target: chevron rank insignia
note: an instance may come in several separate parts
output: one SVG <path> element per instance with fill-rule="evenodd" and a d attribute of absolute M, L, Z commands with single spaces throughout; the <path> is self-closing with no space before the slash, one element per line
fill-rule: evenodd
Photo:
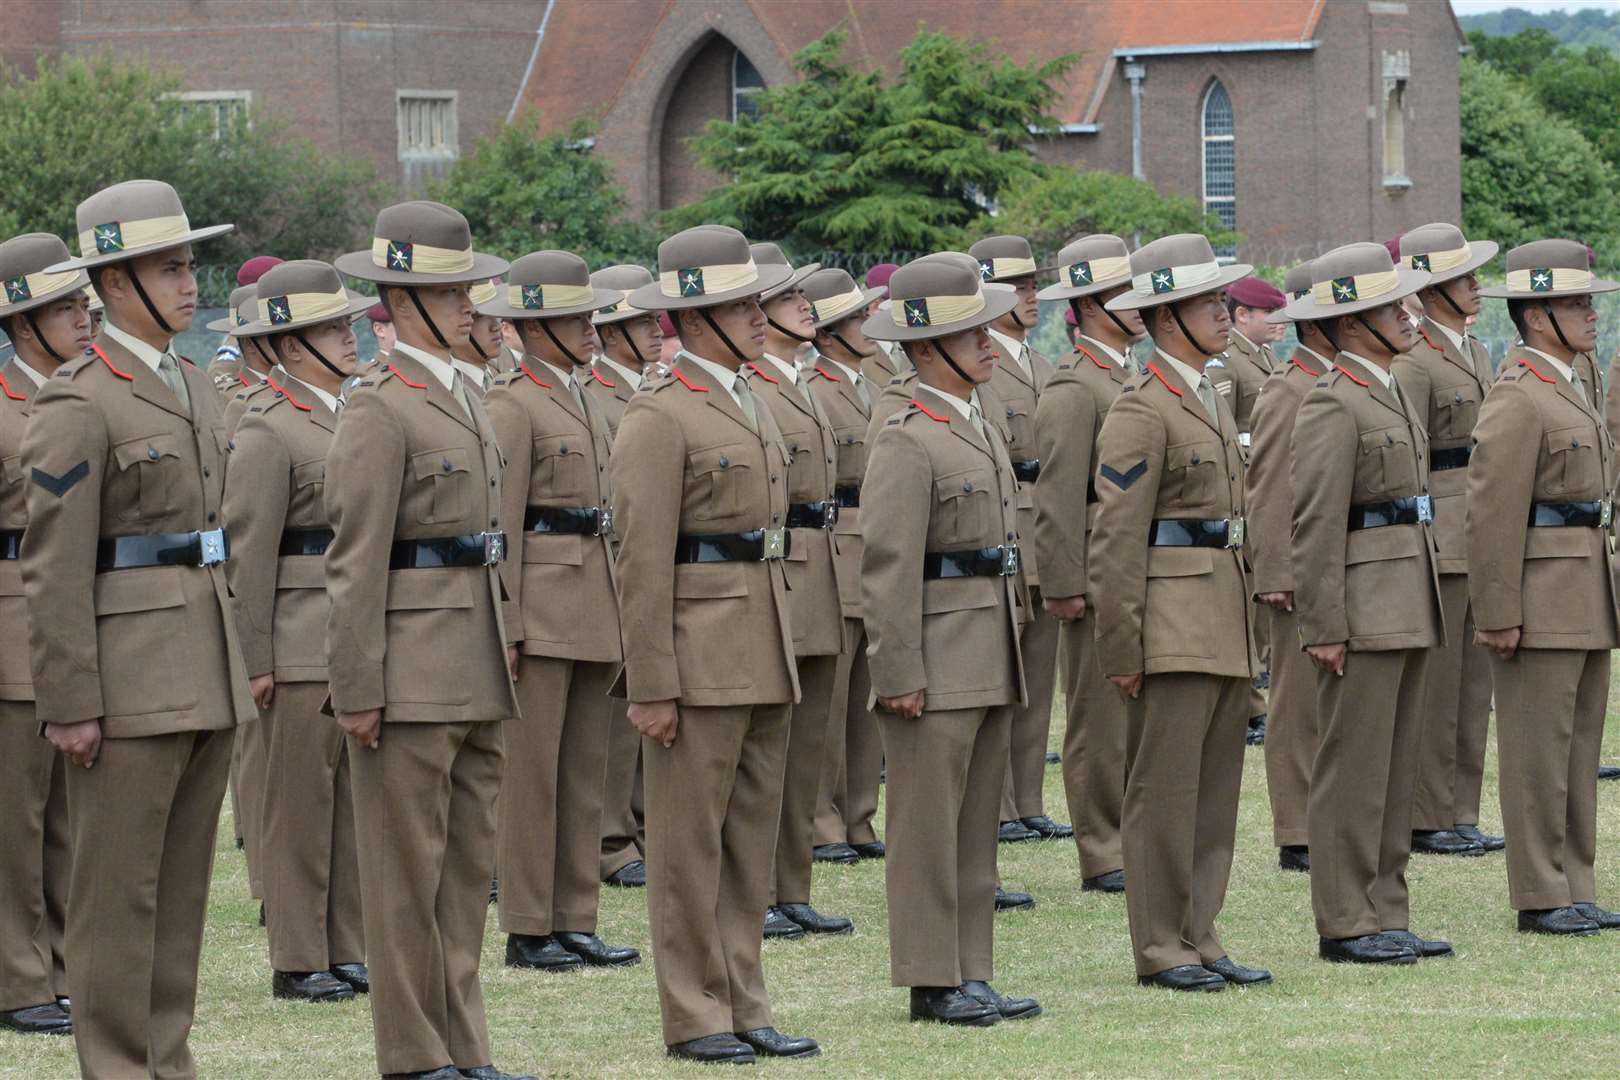
<path fill-rule="evenodd" d="M 1175 287 L 1173 269 L 1168 268 L 1151 271 L 1150 277 L 1151 286 L 1154 294 L 1162 294 L 1174 291 Z"/>
<path fill-rule="evenodd" d="M 1551 291 L 1553 287 L 1552 281 L 1553 277 L 1551 269 L 1547 268 L 1536 268 L 1531 271 L 1530 278 L 1530 287 L 1532 292 L 1544 292 Z"/>
<path fill-rule="evenodd" d="M 1426 271 L 1430 271 L 1430 256 L 1427 254 L 1416 254 L 1410 257 L 1411 268 L 1415 270 Z"/>
<path fill-rule="evenodd" d="M 677 270 L 677 278 L 681 297 L 705 296 L 704 277 L 702 267 Z"/>
<path fill-rule="evenodd" d="M 1081 287 L 1094 283 L 1089 262 L 1083 261 L 1069 265 L 1068 271 L 1071 287 Z"/>
<path fill-rule="evenodd" d="M 120 224 L 114 222 L 94 226 L 92 231 L 97 254 L 105 254 L 124 250 Z"/>
<path fill-rule="evenodd" d="M 270 298 L 267 302 L 268 320 L 271 325 L 282 325 L 292 321 L 293 317 L 290 308 L 290 299 L 286 296 Z"/>
<path fill-rule="evenodd" d="M 1101 465 L 1099 469 L 1100 475 L 1114 484 L 1121 490 L 1127 490 L 1147 472 L 1147 463 L 1144 459 L 1122 473 L 1106 464 Z"/>
<path fill-rule="evenodd" d="M 413 246 L 411 242 L 396 241 L 390 240 L 387 245 L 386 266 L 389 270 L 408 272 L 412 270 Z"/>
<path fill-rule="evenodd" d="M 904 315 L 907 327 L 927 327 L 931 325 L 927 302 L 925 298 L 906 299 L 903 303 Z"/>
<path fill-rule="evenodd" d="M 542 285 L 523 285 L 522 290 L 522 299 L 523 307 L 527 310 L 539 310 L 544 308 Z"/>
<path fill-rule="evenodd" d="M 980 274 L 983 281 L 990 281 L 994 275 L 993 260 L 980 259 L 979 262 Z"/>
<path fill-rule="evenodd" d="M 1342 303 L 1353 302 L 1358 299 L 1356 283 L 1354 277 L 1341 277 L 1332 280 L 1331 285 L 1333 299 L 1335 303 Z"/>
<path fill-rule="evenodd" d="M 32 469 L 31 478 L 35 485 L 60 498 L 64 495 L 89 474 L 89 462 L 85 459 L 59 476 L 55 476 L 37 467 Z"/>

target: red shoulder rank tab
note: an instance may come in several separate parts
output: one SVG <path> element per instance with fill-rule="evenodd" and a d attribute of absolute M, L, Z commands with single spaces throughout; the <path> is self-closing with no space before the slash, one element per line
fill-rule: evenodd
<path fill-rule="evenodd" d="M 551 384 L 543 381 L 539 378 L 528 368 L 526 364 L 520 364 L 519 369 L 522 373 L 539 386 L 548 390 L 553 388 Z"/>
<path fill-rule="evenodd" d="M 607 388 L 611 389 L 615 389 L 617 384 L 603 378 L 593 366 L 590 370 L 590 378 Z"/>
<path fill-rule="evenodd" d="M 1529 362 L 1527 358 L 1521 358 L 1518 362 L 1519 365 L 1524 367 L 1528 370 L 1544 383 L 1555 384 L 1557 380 L 1542 373 Z"/>
<path fill-rule="evenodd" d="M 1088 359 L 1098 368 L 1104 370 L 1109 370 L 1110 365 L 1099 359 L 1082 345 L 1075 345 L 1075 351 Z"/>
<path fill-rule="evenodd" d="M 1335 369 L 1356 384 L 1364 388 L 1368 388 L 1370 383 L 1359 377 L 1342 365 L 1336 364 Z"/>
<path fill-rule="evenodd" d="M 296 409 L 306 412 L 312 412 L 312 406 L 302 403 L 294 397 L 288 389 L 276 383 L 267 375 L 265 381 L 275 393 L 283 397 Z"/>
<path fill-rule="evenodd" d="M 402 383 L 414 389 L 423 390 L 427 389 L 427 384 L 414 382 L 403 375 L 397 367 L 390 362 L 386 366 Z"/>
<path fill-rule="evenodd" d="M 1183 392 L 1170 383 L 1160 371 L 1155 364 L 1150 361 L 1146 365 L 1148 371 L 1160 381 L 1164 385 L 1166 389 L 1179 398 L 1184 397 Z"/>
<path fill-rule="evenodd" d="M 117 368 L 100 346 L 92 343 L 91 348 L 94 353 L 100 358 L 108 369 L 115 375 L 127 381 L 134 382 L 134 376 Z"/>
<path fill-rule="evenodd" d="M 1422 338 L 1428 345 L 1432 349 L 1438 353 L 1443 353 L 1443 348 L 1431 339 L 1424 328 L 1419 327 L 1419 333 Z"/>
<path fill-rule="evenodd" d="M 688 380 L 682 372 L 671 368 L 668 372 L 680 382 L 689 390 L 693 392 L 704 393 L 709 392 L 708 388 L 697 386 Z"/>
<path fill-rule="evenodd" d="M 7 380 L 4 377 L 3 373 L 0 373 L 0 390 L 3 390 L 5 397 L 12 400 L 19 401 L 27 401 L 26 395 L 18 394 L 12 391 Z"/>
<path fill-rule="evenodd" d="M 1318 378 L 1325 373 L 1314 372 L 1302 363 L 1297 352 L 1290 357 L 1290 364 L 1303 372 L 1308 376 L 1314 378 Z"/>
<path fill-rule="evenodd" d="M 939 415 L 933 412 L 925 406 L 914 397 L 909 404 L 914 407 L 925 415 L 937 422 L 944 423 L 950 423 L 948 417 Z"/>
<path fill-rule="evenodd" d="M 255 384 L 247 379 L 246 378 L 242 370 L 238 370 L 236 377 L 237 380 L 243 388 L 250 388 Z"/>
<path fill-rule="evenodd" d="M 752 371 L 770 383 L 777 384 L 779 380 L 766 373 L 756 362 L 749 362 L 747 365 Z"/>
<path fill-rule="evenodd" d="M 837 382 L 842 380 L 830 372 L 824 367 L 817 365 L 814 370 L 830 381 Z"/>

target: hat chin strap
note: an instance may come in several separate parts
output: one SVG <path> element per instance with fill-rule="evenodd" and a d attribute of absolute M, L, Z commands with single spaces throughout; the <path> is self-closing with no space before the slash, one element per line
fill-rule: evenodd
<path fill-rule="evenodd" d="M 450 346 L 418 297 L 415 287 L 409 286 L 399 286 L 406 292 L 420 316 L 442 348 L 449 350 Z"/>
<path fill-rule="evenodd" d="M 1196 338 L 1189 331 L 1179 312 L 1179 302 L 1173 302 L 1168 305 L 1175 322 L 1187 341 L 1191 344 L 1204 356 L 1211 357 L 1218 355 L 1221 350 L 1209 350 Z"/>
<path fill-rule="evenodd" d="M 302 330 L 291 331 L 293 337 L 309 352 L 332 374 L 340 379 L 349 377 L 328 360 L 319 350 L 315 348 L 305 336 Z"/>
<path fill-rule="evenodd" d="M 936 338 L 930 341 L 934 348 L 956 374 L 960 378 L 971 386 L 976 385 L 965 373 L 962 368 L 958 365 L 943 346 L 940 339 Z"/>
<path fill-rule="evenodd" d="M 59 364 L 66 362 L 66 358 L 59 354 L 46 337 L 35 317 L 35 309 L 31 309 L 23 313 L 25 318 L 32 329 L 36 339 L 48 354 Z"/>
<path fill-rule="evenodd" d="M 745 357 L 713 319 L 708 308 L 698 308 L 699 314 L 736 358 L 740 364 L 749 362 L 747 357 Z"/>
<path fill-rule="evenodd" d="M 1563 331 L 1550 302 L 1542 301 L 1541 305 L 1549 320 L 1562 346 L 1573 354 L 1579 352 L 1568 341 Z"/>
<path fill-rule="evenodd" d="M 783 327 L 773 319 L 767 316 L 767 321 L 769 325 L 783 335 L 803 343 L 813 342 L 814 338 L 814 332 L 808 337 Z"/>
<path fill-rule="evenodd" d="M 162 316 L 150 298 L 135 270 L 133 262 L 127 262 L 123 264 L 126 275 L 131 282 L 137 294 L 160 329 L 172 336 L 177 332 Z"/>
<path fill-rule="evenodd" d="M 1375 328 L 1365 319 L 1363 313 L 1358 312 L 1353 317 L 1378 340 L 1378 341 L 1392 356 L 1399 355 L 1401 351 L 1394 346 Z"/>
<path fill-rule="evenodd" d="M 852 357 L 858 359 L 863 359 L 872 355 L 873 352 L 862 353 L 852 347 L 843 336 L 842 334 L 836 331 L 830 330 L 826 332 Z"/>
<path fill-rule="evenodd" d="M 1467 316 L 1450 296 L 1445 286 L 1447 283 L 1442 283 L 1432 286 L 1433 291 L 1439 294 L 1446 303 L 1460 319 L 1466 319 Z"/>
<path fill-rule="evenodd" d="M 552 330 L 547 319 L 538 319 L 541 328 L 557 350 L 565 356 L 573 367 L 579 367 L 583 365 L 573 351 L 564 346 Z"/>
<path fill-rule="evenodd" d="M 1136 336 L 1113 311 L 1109 310 L 1105 304 L 1096 305 L 1101 308 L 1106 316 L 1113 322 L 1128 342 L 1134 340 Z M 1082 322 L 1079 297 L 1071 297 L 1068 302 L 1075 319 L 1076 327 L 1083 333 L 1083 326 Z M 1178 325 L 1180 321 L 1178 316 Z"/>

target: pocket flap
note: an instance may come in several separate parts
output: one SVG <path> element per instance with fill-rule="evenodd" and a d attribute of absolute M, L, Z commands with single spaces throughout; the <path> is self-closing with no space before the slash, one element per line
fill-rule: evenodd
<path fill-rule="evenodd" d="M 1168 446 L 1165 452 L 1165 468 L 1170 469 L 1183 469 L 1218 460 L 1217 451 L 1213 444 L 1197 443 Z"/>
<path fill-rule="evenodd" d="M 952 579 L 925 580 L 922 599 L 922 614 L 927 615 L 955 611 L 994 607 L 997 602 L 997 591 L 1001 586 L 1001 578 L 979 577 Z"/>
<path fill-rule="evenodd" d="M 1360 447 L 1363 454 L 1378 452 L 1393 446 L 1405 446 L 1410 444 L 1410 436 L 1407 430 L 1403 428 L 1389 428 L 1363 433 L 1360 437 Z"/>
<path fill-rule="evenodd" d="M 692 451 L 689 455 L 689 465 L 694 474 L 701 475 L 725 471 L 731 469 L 749 467 L 746 459 L 747 447 L 741 444 L 733 444 Z"/>
<path fill-rule="evenodd" d="M 415 479 L 424 480 L 432 476 L 469 472 L 468 454 L 465 448 L 455 447 L 423 452 L 411 456 Z"/>
<path fill-rule="evenodd" d="M 324 482 L 325 460 L 317 460 L 294 466 L 292 470 L 292 483 L 294 488 L 301 488 Z"/>
<path fill-rule="evenodd" d="M 18 483 L 24 478 L 25 472 L 21 465 L 20 453 L 0 460 L 0 467 L 3 471 L 4 482 L 8 485 Z"/>
<path fill-rule="evenodd" d="M 994 477 L 988 470 L 972 470 L 953 473 L 936 479 L 935 484 L 936 500 L 945 500 L 965 497 L 975 493 L 994 490 Z"/>
<path fill-rule="evenodd" d="M 683 564 L 676 567 L 673 596 L 678 599 L 695 599 L 748 597 L 747 584 L 737 566 L 726 563 L 712 564 Z"/>
<path fill-rule="evenodd" d="M 386 610 L 438 609 L 443 608 L 469 608 L 473 606 L 471 590 L 475 576 L 482 586 L 483 574 L 470 574 L 467 568 L 435 568 L 391 571 L 388 576 Z"/>
<path fill-rule="evenodd" d="M 1152 546 L 1148 551 L 1146 575 L 1150 578 L 1194 576 L 1213 573 L 1214 550 L 1209 548 Z"/>
<path fill-rule="evenodd" d="M 278 589 L 305 589 L 324 588 L 326 584 L 324 565 L 324 556 L 310 555 L 282 556 L 278 561 L 276 585 Z"/>
<path fill-rule="evenodd" d="M 1582 427 L 1553 430 L 1545 436 L 1548 453 L 1565 452 L 1595 445 L 1595 436 L 1591 428 Z"/>
<path fill-rule="evenodd" d="M 583 455 L 585 436 L 564 434 L 540 436 L 534 439 L 534 454 L 537 459 L 566 455 Z"/>
<path fill-rule="evenodd" d="M 1479 397 L 1476 387 L 1459 385 L 1454 387 L 1434 390 L 1432 396 L 1434 406 L 1438 408 L 1449 408 L 1478 403 Z"/>
<path fill-rule="evenodd" d="M 1346 565 L 1403 558 L 1415 557 L 1423 551 L 1424 541 L 1420 525 L 1393 525 L 1383 527 L 1350 531 L 1347 537 Z"/>
<path fill-rule="evenodd" d="M 179 576 L 180 567 L 160 566 L 113 571 L 99 574 L 94 578 L 94 605 L 97 616 L 164 609 L 183 606 L 185 599 Z"/>
<path fill-rule="evenodd" d="M 171 433 L 157 433 L 149 436 L 131 440 L 115 445 L 112 449 L 115 462 L 121 471 L 142 463 L 158 461 L 164 457 L 176 458 L 180 457 L 178 437 Z"/>
<path fill-rule="evenodd" d="M 1566 558 L 1583 557 L 1597 553 L 1598 545 L 1593 542 L 1592 536 L 1597 530 L 1569 527 L 1553 527 L 1549 528 L 1531 528 L 1527 530 L 1524 559 L 1549 558 Z"/>
<path fill-rule="evenodd" d="M 544 534 L 528 532 L 523 535 L 522 550 L 522 560 L 524 564 L 582 565 L 582 545 L 586 538 L 573 534 Z"/>

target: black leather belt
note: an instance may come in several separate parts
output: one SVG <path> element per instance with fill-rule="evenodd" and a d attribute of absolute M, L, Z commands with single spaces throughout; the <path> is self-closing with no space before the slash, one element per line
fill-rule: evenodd
<path fill-rule="evenodd" d="M 1396 499 L 1389 502 L 1353 505 L 1349 508 L 1348 527 L 1350 531 L 1399 525 L 1428 523 L 1433 521 L 1432 499 L 1426 495 Z"/>
<path fill-rule="evenodd" d="M 1244 542 L 1245 524 L 1242 518 L 1230 519 L 1155 519 L 1150 525 L 1148 542 L 1150 546 L 1225 548 L 1241 548 Z"/>
<path fill-rule="evenodd" d="M 401 540 L 393 542 L 390 555 L 390 570 L 430 568 L 494 566 L 505 559 L 506 537 L 503 532 L 484 532 L 477 534 L 440 538 Z"/>
<path fill-rule="evenodd" d="M 949 552 L 925 553 L 923 560 L 923 575 L 926 580 L 973 577 L 1008 576 L 1018 573 L 1020 550 L 1015 543 L 991 548 Z"/>
<path fill-rule="evenodd" d="M 229 551 L 228 538 L 223 528 L 201 532 L 101 538 L 97 547 L 97 572 L 158 566 L 210 566 L 222 563 L 227 559 Z"/>
<path fill-rule="evenodd" d="M 279 555 L 283 557 L 306 556 L 324 556 L 334 537 L 334 532 L 330 529 L 290 529 L 283 532 L 279 548 Z"/>
<path fill-rule="evenodd" d="M 1528 521 L 1529 527 L 1568 527 L 1607 528 L 1613 519 L 1612 500 L 1605 499 L 1598 501 L 1563 503 L 1537 503 L 1531 505 Z"/>
<path fill-rule="evenodd" d="M 1447 449 L 1433 450 L 1430 454 L 1430 472 L 1448 470 L 1466 467 L 1470 462 L 1472 448 L 1467 446 Z"/>
<path fill-rule="evenodd" d="M 612 512 L 610 508 L 587 507 L 545 507 L 531 506 L 526 509 L 524 520 L 524 530 L 545 534 L 571 534 L 593 536 L 608 535 L 612 530 Z"/>
<path fill-rule="evenodd" d="M 0 530 L 0 560 L 14 560 L 19 559 L 24 530 Z"/>
<path fill-rule="evenodd" d="M 860 485 L 839 485 L 834 487 L 833 500 L 840 508 L 858 508 L 860 504 Z"/>
<path fill-rule="evenodd" d="M 774 560 L 786 558 L 791 548 L 791 534 L 785 529 L 760 529 L 736 534 L 682 534 L 677 537 L 673 561 L 678 564 L 695 563 Z"/>
<path fill-rule="evenodd" d="M 787 528 L 810 528 L 831 529 L 837 524 L 839 507 L 836 500 L 824 500 L 809 503 L 791 504 L 787 508 L 786 523 Z"/>
<path fill-rule="evenodd" d="M 1012 462 L 1012 472 L 1019 483 L 1034 483 L 1038 478 L 1041 468 L 1041 463 L 1037 458 L 1032 460 Z"/>

